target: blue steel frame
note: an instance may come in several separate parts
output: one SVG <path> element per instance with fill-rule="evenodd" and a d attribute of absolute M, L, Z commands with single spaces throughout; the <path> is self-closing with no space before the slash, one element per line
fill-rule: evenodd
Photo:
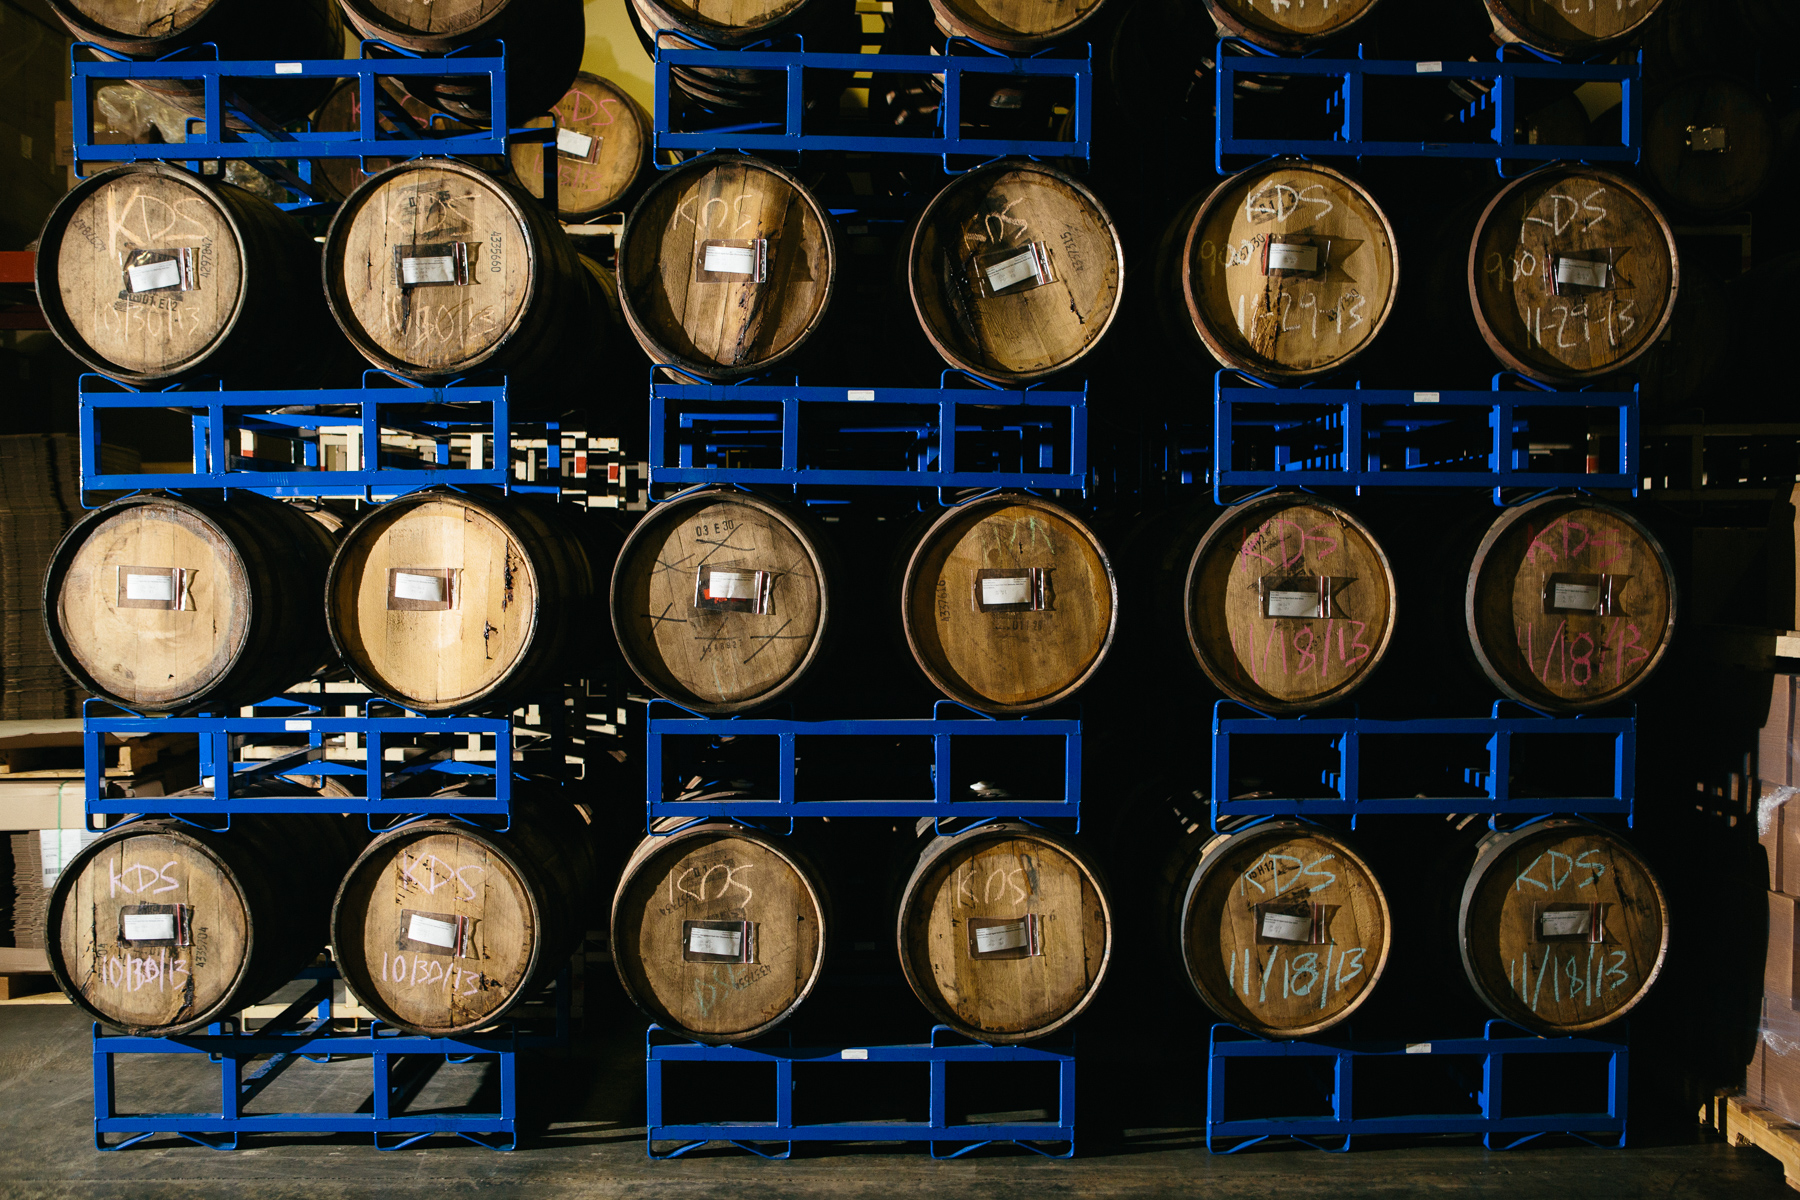
<path fill-rule="evenodd" d="M 1579 1037 L 1543 1038 L 1505 1020 L 1487 1020 L 1480 1036 L 1410 1043 L 1368 1042 L 1274 1041 L 1226 1024 L 1214 1024 L 1210 1032 L 1206 1139 L 1209 1152 L 1232 1153 L 1275 1136 L 1288 1136 L 1334 1152 L 1348 1151 L 1354 1135 L 1480 1134 L 1487 1149 L 1509 1149 L 1549 1133 L 1568 1134 L 1598 1145 L 1589 1134 L 1615 1135 L 1617 1148 L 1625 1146 L 1627 1129 L 1629 1048 L 1623 1033 L 1618 1041 Z M 1355 1115 L 1353 1077 L 1356 1060 L 1416 1054 L 1477 1057 L 1482 1059 L 1482 1085 L 1478 1095 L 1479 1113 L 1359 1117 Z M 1306 1059 L 1332 1060 L 1331 1115 L 1226 1120 L 1227 1064 L 1232 1059 Z M 1607 1055 L 1608 1098 L 1606 1112 L 1507 1116 L 1503 1105 L 1503 1062 L 1513 1056 Z M 1315 1137 L 1343 1137 L 1342 1146 L 1323 1147 L 1309 1141 Z M 1226 1148 L 1214 1147 L 1215 1137 L 1248 1139 Z M 1496 1147 L 1495 1136 L 1519 1135 Z"/>
<path fill-rule="evenodd" d="M 1074 1153 L 1075 1059 L 1073 1042 L 1058 1050 L 974 1042 L 940 1045 L 940 1035 L 958 1036 L 946 1026 L 933 1026 L 927 1044 L 766 1048 L 659 1040 L 679 1037 L 651 1024 L 646 1035 L 647 1154 L 654 1159 L 673 1158 L 713 1141 L 727 1142 L 765 1157 L 787 1159 L 795 1142 L 848 1141 L 926 1141 L 933 1157 L 955 1158 L 993 1142 L 1011 1142 L 1050 1158 L 1070 1158 Z M 924 1063 L 929 1066 L 928 1121 L 826 1122 L 796 1124 L 793 1119 L 794 1063 Z M 672 1062 L 737 1063 L 772 1063 L 775 1068 L 775 1119 L 771 1122 L 664 1124 L 663 1064 Z M 947 1069 L 950 1064 L 1052 1062 L 1058 1065 L 1058 1112 L 1055 1120 L 951 1124 L 948 1117 Z M 786 1143 L 786 1149 L 772 1155 L 747 1144 L 753 1141 Z M 1032 1142 L 1068 1142 L 1068 1150 L 1052 1154 Z M 939 1142 L 967 1143 L 952 1154 L 938 1155 Z M 653 1146 L 661 1140 L 685 1143 L 660 1155 Z"/>
<path fill-rule="evenodd" d="M 411 1035 L 372 1024 L 367 1033 L 331 1033 L 333 968 L 319 967 L 305 969 L 299 978 L 314 981 L 308 992 L 256 1032 L 242 1031 L 236 1019 L 208 1026 L 207 1033 L 169 1038 L 105 1034 L 97 1023 L 93 1028 L 93 1078 L 96 1148 L 105 1151 L 121 1150 L 160 1133 L 173 1133 L 214 1150 L 236 1150 L 244 1133 L 369 1133 L 377 1150 L 398 1150 L 439 1132 L 453 1134 L 490 1149 L 508 1151 L 517 1148 L 517 1056 L 520 1051 L 567 1046 L 569 1034 L 569 975 L 566 969 L 557 984 L 555 1030 L 548 1034 L 525 1034 L 509 1023 L 505 1032 L 443 1038 Z M 219 1112 L 119 1114 L 113 1057 L 120 1054 L 202 1054 L 220 1065 L 221 1098 Z M 336 1057 L 369 1055 L 373 1078 L 372 1111 L 245 1114 L 243 1108 L 296 1062 L 330 1063 Z M 497 1112 L 404 1113 L 412 1088 L 391 1082 L 391 1059 L 404 1056 L 441 1057 L 450 1062 L 490 1056 L 498 1060 L 499 1100 Z M 122 1141 L 108 1145 L 107 1134 L 130 1134 Z M 245 1075 L 252 1058 L 271 1056 Z M 401 1140 L 384 1146 L 383 1135 L 398 1136 Z"/>
<path fill-rule="evenodd" d="M 277 698 L 266 704 L 291 706 L 305 715 L 294 717 L 197 716 L 193 717 L 83 717 L 84 810 L 88 816 L 120 813 L 122 803 L 135 811 L 146 801 L 106 798 L 103 788 L 105 734 L 198 734 L 201 778 L 213 780 L 209 794 L 179 798 L 182 816 L 198 816 L 267 813 L 363 813 L 370 817 L 401 817 L 425 812 L 508 817 L 512 774 L 512 734 L 509 720 L 477 717 L 324 717 L 315 709 Z M 443 750 L 382 770 L 385 737 L 423 734 L 493 736 L 495 747 L 495 765 L 453 761 Z M 493 778 L 493 797 L 389 798 L 382 793 L 390 781 L 422 771 Z M 362 777 L 362 795 L 322 797 L 313 791 L 297 789 L 293 796 L 234 795 L 243 784 L 290 775 Z M 233 755 L 233 740 L 248 735 L 290 735 L 304 732 L 308 745 L 272 761 L 238 761 Z M 364 757 L 362 766 L 326 760 L 325 739 L 348 733 L 358 734 Z M 231 767 L 221 775 L 219 764 Z"/>
<path fill-rule="evenodd" d="M 688 485 L 727 483 L 789 486 L 818 485 L 1067 489 L 1087 491 L 1087 413 L 1085 392 L 907 388 L 848 388 L 753 385 L 669 384 L 653 378 L 650 391 L 650 481 Z M 902 433 L 913 435 L 911 466 L 876 469 L 818 469 L 803 462 L 803 450 L 822 441 L 841 449 L 846 435 Z M 958 414 L 973 409 L 1006 409 L 1003 430 L 1018 437 L 1017 471 L 958 470 L 958 434 L 979 431 L 984 427 Z M 779 453 L 779 469 L 705 465 L 744 445 Z M 861 405 L 915 406 L 919 418 L 870 424 Z"/>
<path fill-rule="evenodd" d="M 127 386 L 102 376 L 85 373 L 79 380 L 79 431 L 84 491 L 213 489 L 253 491 L 272 496 L 312 496 L 359 488 L 369 500 L 438 485 L 489 485 L 508 491 L 557 493 L 559 486 L 515 483 L 506 453 L 513 433 L 506 384 L 470 386 L 228 391 L 109 391 L 89 386 L 98 381 L 123 390 Z M 195 471 L 184 474 L 100 474 L 101 413 L 129 409 L 185 410 L 191 417 Z M 362 465 L 358 470 L 329 471 L 319 468 L 318 429 L 360 425 Z M 232 435 L 241 429 L 301 441 L 305 460 L 298 465 L 238 456 Z M 382 460 L 379 435 L 382 429 L 396 429 L 436 441 L 436 462 Z M 480 470 L 449 467 L 451 436 L 489 433 L 493 462 Z M 553 475 L 561 466 L 557 422 L 535 426 L 549 431 L 548 468 Z M 277 407 L 358 408 L 356 415 L 276 412 Z M 443 406 L 437 413 L 420 414 L 429 406 Z"/>
<path fill-rule="evenodd" d="M 1211 787 L 1214 829 L 1223 816 L 1350 816 L 1353 828 L 1358 815 L 1469 813 L 1541 815 L 1556 812 L 1624 814 L 1631 825 L 1635 792 L 1635 717 L 1594 717 L 1555 718 L 1539 714 L 1522 717 L 1501 717 L 1501 701 L 1495 701 L 1491 717 L 1396 720 L 1320 717 L 1274 718 L 1227 699 L 1214 702 Z M 1483 797 L 1363 797 L 1360 787 L 1361 740 L 1366 736 L 1471 735 L 1487 737 L 1486 768 L 1465 768 L 1465 781 L 1486 791 Z M 1339 759 L 1338 772 L 1322 781 L 1337 794 L 1321 798 L 1231 799 L 1232 740 L 1238 737 L 1331 736 Z M 1613 795 L 1604 797 L 1514 797 L 1510 794 L 1512 741 L 1516 736 L 1607 735 L 1613 739 Z M 1227 705 L 1252 713 L 1247 719 L 1224 716 Z"/>
<path fill-rule="evenodd" d="M 662 30 L 657 39 L 681 39 L 697 49 L 659 48 L 655 53 L 654 147 L 661 150 L 714 150 L 928 154 L 989 159 L 1010 156 L 1089 158 L 1092 114 L 1091 72 L 1089 58 L 1011 58 L 962 39 L 950 39 L 942 56 L 807 52 L 803 50 L 718 50 L 677 31 Z M 858 73 L 934 75 L 944 78 L 936 132 L 931 136 L 859 136 L 804 132 L 803 77 L 806 70 Z M 1028 78 L 1065 78 L 1073 80 L 1073 140 L 1017 140 L 964 137 L 961 131 L 961 83 L 966 74 L 1005 75 L 1021 81 Z M 671 129 L 670 86 L 673 67 L 752 69 L 786 73 L 787 89 L 783 120 L 694 131 Z M 960 45 L 977 53 L 955 54 Z"/>
<path fill-rule="evenodd" d="M 1245 43 L 1227 39 L 1217 46 L 1215 170 L 1227 175 L 1226 156 L 1324 156 L 1452 158 L 1492 158 L 1503 175 L 1507 160 L 1525 160 L 1536 166 L 1559 160 L 1627 164 L 1639 161 L 1641 129 L 1641 59 L 1626 66 L 1564 63 L 1539 60 L 1506 62 L 1504 48 L 1496 50 L 1496 62 L 1433 62 L 1364 60 L 1360 44 L 1356 59 L 1275 58 Z M 1488 141 L 1438 143 L 1365 140 L 1364 133 L 1364 98 L 1366 82 L 1370 77 L 1492 81 L 1492 89 L 1465 107 L 1460 120 L 1471 125 L 1485 111 L 1492 109 L 1492 131 Z M 1622 128 L 1619 146 L 1603 146 L 1518 143 L 1515 139 L 1514 110 L 1516 81 L 1532 79 L 1577 82 L 1617 82 L 1621 89 Z M 1235 131 L 1235 86 L 1240 75 L 1334 76 L 1343 80 L 1337 93 L 1327 103 L 1326 112 L 1340 111 L 1342 124 L 1329 140 L 1238 137 Z M 1230 52 L 1237 46 L 1255 51 L 1248 55 Z"/>
<path fill-rule="evenodd" d="M 647 826 L 661 817 L 788 819 L 811 816 L 932 818 L 936 820 L 974 816 L 984 819 L 1061 817 L 1074 819 L 1079 832 L 1081 771 L 1081 720 L 1028 717 L 1002 718 L 977 713 L 951 701 L 937 701 L 932 719 L 801 720 L 766 718 L 707 718 L 670 702 L 658 700 L 648 705 L 646 745 Z M 931 800 L 799 800 L 796 794 L 796 739 L 803 736 L 902 738 L 931 738 L 933 754 Z M 735 738 L 772 737 L 777 740 L 776 798 L 675 801 L 664 799 L 664 739 L 672 737 Z M 952 793 L 952 745 L 957 737 L 1061 737 L 1064 742 L 1063 797 L 1050 800 L 956 798 Z M 948 707 L 972 714 L 948 719 L 940 715 Z M 687 713 L 682 717 L 658 716 L 659 709 Z"/>
<path fill-rule="evenodd" d="M 1618 489 L 1639 493 L 1640 423 L 1637 388 L 1627 392 L 1500 390 L 1505 374 L 1494 375 L 1492 390 L 1437 392 L 1333 388 L 1278 389 L 1259 386 L 1227 387 L 1224 378 L 1233 372 L 1218 371 L 1214 380 L 1213 487 L 1216 501 L 1222 504 L 1224 486 L 1407 486 L 1492 488 L 1496 505 L 1503 487 Z M 1519 409 L 1609 410 L 1617 414 L 1618 471 L 1610 473 L 1541 472 L 1530 469 L 1528 446 L 1516 438 Z M 1416 447 L 1406 447 L 1404 469 L 1382 469 L 1377 440 L 1388 433 L 1404 436 L 1452 421 L 1445 409 L 1486 408 L 1491 435 L 1485 470 L 1443 469 L 1423 460 Z M 1253 425 L 1271 427 L 1278 433 L 1273 470 L 1243 470 L 1232 467 L 1238 431 Z M 1280 434 L 1308 432 L 1320 444 L 1318 453 L 1296 459 Z M 1246 419 L 1238 410 L 1239 404 L 1295 410 L 1293 417 Z M 1405 414 L 1379 415 L 1368 411 L 1375 407 L 1407 410 Z"/>

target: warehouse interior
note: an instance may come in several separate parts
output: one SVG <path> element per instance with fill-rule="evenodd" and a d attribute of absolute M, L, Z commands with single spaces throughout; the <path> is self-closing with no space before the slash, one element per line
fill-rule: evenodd
<path fill-rule="evenodd" d="M 1300 0 L 431 0 L 0 0 L 0 856 L 0 1077 L 18 1099 L 0 1154 L 0 1195 L 355 1195 L 482 1187 L 558 1193 L 999 1189 L 1007 1193 L 1779 1196 L 1800 1183 L 1800 657 L 1800 432 L 1778 318 L 1795 261 L 1779 213 L 1800 168 L 1800 19 L 1789 0 Z"/>

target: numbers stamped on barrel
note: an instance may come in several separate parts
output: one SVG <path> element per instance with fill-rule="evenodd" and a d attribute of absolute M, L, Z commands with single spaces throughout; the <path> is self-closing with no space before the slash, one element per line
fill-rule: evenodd
<path fill-rule="evenodd" d="M 693 993 L 696 1007 L 701 1017 L 709 1017 L 723 996 L 741 991 L 772 975 L 772 967 L 767 964 L 713 964 L 710 973 L 697 976 L 693 981 Z"/>
<path fill-rule="evenodd" d="M 160 991 L 184 988 L 190 977 L 188 961 L 181 957 L 171 958 L 166 947 L 153 956 L 123 951 L 100 960 L 95 965 L 95 971 L 106 986 L 128 994 L 135 994 L 153 987 Z"/>

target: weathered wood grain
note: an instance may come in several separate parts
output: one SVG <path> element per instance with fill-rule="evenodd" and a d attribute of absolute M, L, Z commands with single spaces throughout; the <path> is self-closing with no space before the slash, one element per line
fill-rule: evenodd
<path fill-rule="evenodd" d="M 1554 3 L 1549 0 L 1484 0 L 1497 39 L 1509 42 L 1520 42 L 1557 56 L 1586 54 L 1633 34 L 1658 11 L 1662 0 L 1616 0 L 1612 3 Z"/>
<path fill-rule="evenodd" d="M 1224 30 L 1269 49 L 1287 52 L 1302 52 L 1343 33 L 1369 15 L 1376 7 L 1378 0 L 1320 0 L 1312 4 L 1296 4 L 1289 0 L 1205 0 L 1207 9 Z"/>
<path fill-rule="evenodd" d="M 553 152 L 556 157 L 558 215 L 565 221 L 582 221 L 613 209 L 625 199 L 649 170 L 650 117 L 629 95 L 609 80 L 584 72 L 553 109 L 561 140 Z M 511 164 L 527 191 L 541 199 L 543 195 L 543 146 L 519 142 L 511 149 Z M 549 117 L 525 121 L 528 127 L 549 127 Z"/>
<path fill-rule="evenodd" d="M 949 36 L 967 38 L 1003 52 L 1030 54 L 1078 32 L 1101 11 L 1105 0 L 931 0 L 933 14 L 939 29 Z"/>

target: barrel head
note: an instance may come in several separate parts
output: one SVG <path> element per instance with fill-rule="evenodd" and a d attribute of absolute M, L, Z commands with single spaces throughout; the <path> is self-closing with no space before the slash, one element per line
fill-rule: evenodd
<path fill-rule="evenodd" d="M 1337 3 L 1295 4 L 1279 0 L 1206 0 L 1207 8 L 1225 29 L 1265 48 L 1284 51 L 1305 50 L 1342 33 L 1369 14 L 1379 0 L 1341 0 Z"/>
<path fill-rule="evenodd" d="M 931 0 L 937 23 L 944 32 L 957 37 L 966 37 L 991 47 L 1013 53 L 1032 52 L 1073 33 L 1102 8 L 1103 0 Z"/>
<path fill-rule="evenodd" d="M 646 166 L 649 132 L 642 109 L 612 82 L 584 72 L 553 109 L 558 134 L 553 148 L 557 173 L 557 210 L 564 219 L 600 214 L 626 198 Z M 510 150 L 512 166 L 527 190 L 534 196 L 543 196 L 543 146 L 520 142 Z M 529 127 L 549 127 L 550 118 L 534 118 L 524 123 Z"/>

